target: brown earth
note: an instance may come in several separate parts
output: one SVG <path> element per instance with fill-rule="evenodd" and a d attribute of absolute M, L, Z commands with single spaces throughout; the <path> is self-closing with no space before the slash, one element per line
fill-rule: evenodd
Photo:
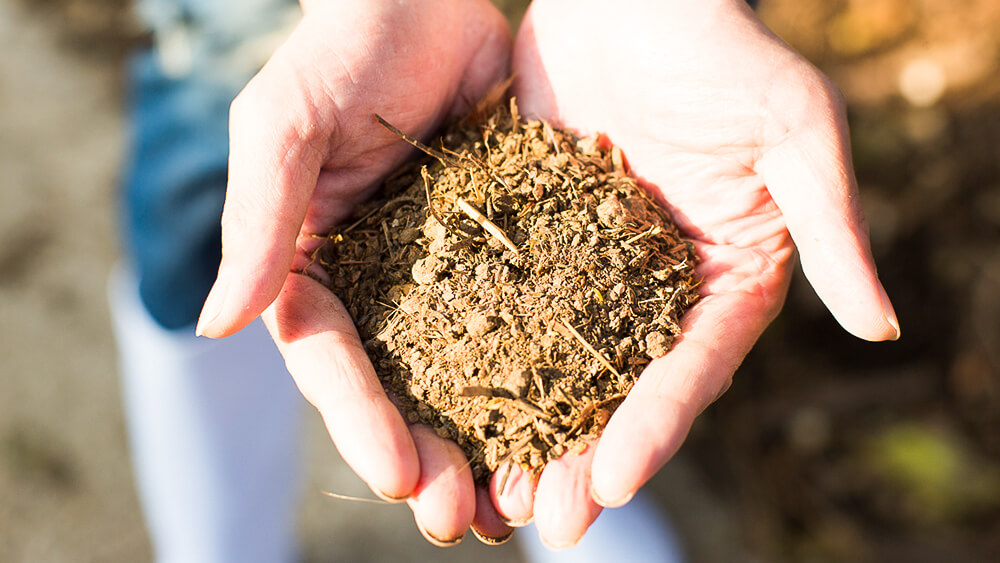
<path fill-rule="evenodd" d="M 350 311 L 385 387 L 411 422 L 424 422 L 462 446 L 480 482 L 510 459 L 531 471 L 596 437 L 648 362 L 666 353 L 679 330 L 679 317 L 697 299 L 693 245 L 682 239 L 667 213 L 627 176 L 621 152 L 598 138 L 581 139 L 538 120 L 522 121 L 513 99 L 482 117 L 454 124 L 433 149 L 397 133 L 428 153 L 421 161 L 407 165 L 385 183 L 383 198 L 362 207 L 344 229 L 334 230 L 316 258 L 328 272 L 330 286 Z"/>

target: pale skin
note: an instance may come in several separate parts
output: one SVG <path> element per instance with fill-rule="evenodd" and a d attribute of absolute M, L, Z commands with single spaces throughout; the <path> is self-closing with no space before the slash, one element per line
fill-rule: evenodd
<path fill-rule="evenodd" d="M 307 1 L 304 21 L 233 105 L 229 187 L 223 219 L 223 262 L 197 331 L 212 338 L 232 334 L 261 313 L 303 395 L 318 409 L 343 457 L 380 497 L 406 499 L 424 536 L 440 546 L 455 543 L 470 526 L 482 539 L 501 539 L 533 518 L 544 542 L 559 549 L 576 544 L 603 507 L 623 505 L 680 447 L 694 418 L 726 390 L 738 365 L 783 304 L 797 249 L 807 278 L 836 319 L 848 332 L 872 342 L 899 338 L 898 321 L 874 268 L 852 168 L 843 103 L 831 82 L 768 31 L 739 0 L 632 2 L 535 0 L 512 49 L 506 23 L 485 0 L 362 1 Z M 495 478 L 489 490 L 476 490 L 460 449 L 423 426 L 408 426 L 384 394 L 341 302 L 318 282 L 290 271 L 303 266 L 318 234 L 344 218 L 409 151 L 372 119 L 376 112 L 405 131 L 424 138 L 466 98 L 474 99 L 507 74 L 511 51 L 516 95 L 523 111 L 583 133 L 603 132 L 622 149 L 632 170 L 654 195 L 666 203 L 701 255 L 702 299 L 683 319 L 684 334 L 669 354 L 649 365 L 597 444 L 549 464 L 537 479 L 514 469 L 501 496 Z"/>

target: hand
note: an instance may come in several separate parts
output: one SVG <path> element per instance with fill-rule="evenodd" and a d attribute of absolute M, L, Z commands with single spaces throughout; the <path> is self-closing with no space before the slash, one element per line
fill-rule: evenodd
<path fill-rule="evenodd" d="M 527 14 L 514 49 L 515 92 L 522 110 L 584 133 L 604 132 L 622 151 L 645 187 L 668 206 L 685 235 L 693 238 L 699 255 L 702 299 L 683 319 L 683 335 L 669 354 L 651 363 L 611 420 L 599 442 L 579 457 L 567 456 L 545 467 L 532 500 L 532 481 L 520 473 L 494 501 L 507 520 L 526 521 L 533 514 L 542 539 L 556 548 L 575 544 L 604 506 L 621 506 L 678 450 L 696 416 L 726 390 L 737 367 L 784 302 L 797 246 L 807 278 L 841 325 L 855 336 L 874 341 L 899 338 L 894 311 L 876 275 L 851 163 L 844 104 L 832 83 L 764 27 L 742 0 L 627 2 L 536 0 Z"/>
<path fill-rule="evenodd" d="M 261 313 L 303 395 L 321 412 L 332 438 L 346 462 L 382 497 L 407 499 L 425 536 L 442 545 L 462 537 L 475 516 L 477 532 L 494 538 L 510 532 L 490 511 L 490 502 L 477 504 L 472 478 L 458 445 L 441 439 L 425 427 L 409 428 L 384 394 L 351 321 L 339 300 L 312 278 L 288 272 L 304 267 L 319 240 L 313 237 L 349 215 L 355 205 L 369 195 L 380 179 L 407 158 L 409 147 L 375 122 L 376 111 L 401 129 L 421 137 L 433 132 L 447 114 L 465 109 L 465 100 L 476 100 L 508 73 L 510 34 L 504 19 L 486 0 L 333 1 L 304 2 L 305 15 L 297 29 L 232 104 L 229 182 L 223 217 L 223 256 L 218 278 L 206 302 L 197 332 L 217 338 L 236 332 Z"/>

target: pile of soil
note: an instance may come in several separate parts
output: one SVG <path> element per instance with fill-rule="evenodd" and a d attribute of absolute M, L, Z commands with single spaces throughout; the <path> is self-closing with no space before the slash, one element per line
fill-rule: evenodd
<path fill-rule="evenodd" d="M 521 119 L 514 101 L 451 126 L 430 148 L 395 131 L 428 154 L 423 160 L 409 163 L 386 181 L 382 198 L 361 208 L 345 228 L 331 234 L 315 258 L 329 274 L 329 285 L 350 311 L 382 382 L 410 422 L 428 423 L 443 437 L 455 440 L 464 450 L 480 483 L 508 460 L 534 471 L 569 450 L 582 450 L 586 440 L 597 437 L 646 364 L 666 353 L 680 331 L 679 318 L 697 299 L 694 246 L 682 239 L 667 213 L 626 174 L 621 152 L 601 138 L 577 138 L 542 121 Z"/>

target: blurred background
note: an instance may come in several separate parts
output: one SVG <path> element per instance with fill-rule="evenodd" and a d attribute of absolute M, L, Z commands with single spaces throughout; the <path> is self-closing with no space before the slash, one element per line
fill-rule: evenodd
<path fill-rule="evenodd" d="M 681 452 L 649 486 L 670 513 L 695 561 L 1000 561 L 1000 69 L 1000 4 L 993 0 L 762 0 L 758 13 L 773 30 L 831 76 L 848 99 L 855 162 L 880 273 L 896 307 L 904 337 L 896 343 L 869 344 L 844 334 L 799 274 L 793 283 L 785 310 L 746 360 L 728 394 L 701 417 Z M 122 63 L 129 48 L 145 41 L 124 0 L 0 0 L 0 561 L 142 561 L 151 557 L 130 475 L 105 295 L 106 277 L 117 254 L 114 196 L 124 144 Z M 315 416 L 309 416 L 308 478 L 301 527 L 306 561 L 519 561 L 516 547 L 484 548 L 470 537 L 458 548 L 437 551 L 420 538 L 407 508 L 336 501 L 320 495 L 321 489 L 367 497 L 366 489 L 341 462 Z M 526 1 L 497 1 L 516 24 Z"/>

